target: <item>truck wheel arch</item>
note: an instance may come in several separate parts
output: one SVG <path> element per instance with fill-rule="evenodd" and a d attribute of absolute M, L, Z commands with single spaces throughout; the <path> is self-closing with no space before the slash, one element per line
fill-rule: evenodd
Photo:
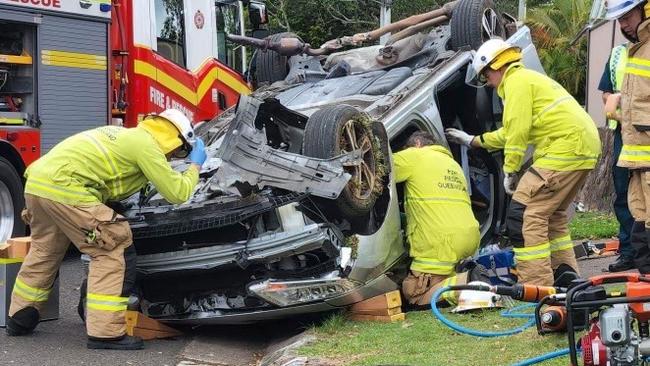
<path fill-rule="evenodd" d="M 21 218 L 21 212 L 24 207 L 24 182 L 22 178 L 25 168 L 25 166 L 17 151 L 8 142 L 0 141 L 0 199 L 4 204 L 0 203 L 0 242 L 4 241 L 8 236 L 20 236 L 24 235 L 26 231 L 26 227 Z M 5 196 L 10 196 L 11 200 L 3 200 Z M 11 235 L 7 233 L 11 229 Z M 9 211 L 13 211 L 13 216 Z"/>

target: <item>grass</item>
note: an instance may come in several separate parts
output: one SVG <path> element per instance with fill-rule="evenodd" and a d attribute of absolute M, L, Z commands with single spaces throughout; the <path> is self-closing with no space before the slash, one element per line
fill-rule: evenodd
<path fill-rule="evenodd" d="M 619 226 L 618 222 L 613 214 L 598 212 L 577 212 L 570 223 L 570 228 L 572 239 L 597 239 L 614 237 L 618 235 L 618 230 Z"/>
<path fill-rule="evenodd" d="M 515 364 L 525 359 L 567 347 L 567 340 L 565 334 L 558 334 L 542 336 L 538 335 L 534 327 L 514 336 L 491 338 L 480 338 L 459 334 L 442 324 L 428 311 L 407 313 L 405 322 L 391 323 L 357 322 L 346 319 L 344 315 L 334 315 L 312 329 L 317 337 L 317 341 L 298 350 L 301 355 L 324 358 L 339 365 L 361 366 L 366 365 L 410 365 L 419 366 L 440 365 L 459 366 L 485 364 L 496 366 Z M 597 212 L 580 212 L 575 214 L 570 224 L 571 234 L 574 239 L 599 239 L 613 237 L 618 234 L 618 223 L 613 214 Z M 479 313 L 465 314 L 445 314 L 450 319 L 469 328 L 491 331 L 505 330 L 521 324 L 526 320 L 503 318 L 498 311 L 484 311 Z M 563 366 L 569 363 L 568 356 L 541 363 L 544 366 Z"/>
<path fill-rule="evenodd" d="M 568 346 L 564 335 L 548 335 L 543 337 L 537 334 L 534 327 L 514 336 L 491 338 L 479 338 L 456 333 L 435 319 L 430 311 L 408 312 L 404 322 L 390 323 L 356 322 L 348 320 L 342 315 L 335 315 L 313 330 L 318 337 L 316 342 L 299 349 L 300 355 L 325 358 L 340 365 L 415 365 L 419 366 L 440 365 L 459 366 L 484 364 L 496 366 L 511 365 L 528 358 L 536 356 Z M 504 330 L 521 324 L 526 321 L 522 319 L 509 319 L 501 317 L 498 311 L 485 311 L 477 313 L 460 315 L 454 314 L 445 314 L 452 320 L 467 327 L 491 331 Z M 547 366 L 568 364 L 568 357 L 563 357 L 541 364 Z"/>

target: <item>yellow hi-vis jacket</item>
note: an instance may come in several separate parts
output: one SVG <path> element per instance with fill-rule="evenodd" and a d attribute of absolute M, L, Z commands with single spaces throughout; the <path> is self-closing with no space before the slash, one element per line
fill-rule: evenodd
<path fill-rule="evenodd" d="M 633 169 L 645 169 L 650 168 L 650 37 L 650 18 L 639 25 L 637 33 L 640 42 L 630 45 L 628 52 L 628 62 L 621 92 L 621 129 L 623 145 L 618 161 L 617 166 Z"/>
<path fill-rule="evenodd" d="M 394 155 L 394 165 L 397 182 L 405 182 L 405 205 L 407 221 L 407 237 L 410 247 L 410 255 L 413 259 L 411 269 L 422 272 L 444 275 L 453 274 L 455 266 L 459 261 L 474 254 L 478 247 L 480 240 L 479 225 L 473 214 L 467 188 L 467 184 L 461 168 L 454 160 L 450 152 L 441 146 L 427 146 L 420 148 L 409 148 Z"/>
<path fill-rule="evenodd" d="M 503 127 L 495 131 L 482 134 L 479 139 L 481 145 L 489 150 L 503 149 L 505 154 L 504 171 L 508 173 L 518 172 L 521 167 L 528 145 L 534 145 L 533 166 L 558 171 L 570 171 L 592 169 L 596 163 L 601 151 L 600 139 L 593 120 L 569 93 L 555 81 L 544 75 L 524 68 L 522 63 L 518 62 L 508 66 L 497 92 L 504 102 Z"/>
<path fill-rule="evenodd" d="M 73 135 L 55 146 L 52 150 L 28 167 L 25 175 L 27 179 L 25 189 L 26 193 L 69 205 L 93 205 L 127 198 L 144 187 L 147 182 L 151 181 L 161 195 L 171 203 L 182 203 L 189 199 L 198 181 L 198 169 L 192 166 L 183 173 L 176 172 L 171 167 L 155 138 L 143 127 L 129 128 L 106 126 Z"/>

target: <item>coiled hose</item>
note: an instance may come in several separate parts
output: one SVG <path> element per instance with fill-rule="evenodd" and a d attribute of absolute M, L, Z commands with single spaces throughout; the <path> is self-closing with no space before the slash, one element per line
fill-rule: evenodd
<path fill-rule="evenodd" d="M 478 287 L 470 285 L 464 285 L 462 286 L 449 286 L 438 289 L 433 295 L 431 303 L 432 313 L 444 324 L 450 328 L 460 333 L 480 337 L 496 337 L 507 336 L 517 334 L 522 332 L 535 324 L 535 315 L 530 313 L 518 313 L 516 312 L 529 308 L 534 308 L 537 304 L 526 304 L 502 311 L 501 315 L 508 318 L 514 318 L 529 319 L 525 324 L 509 330 L 494 332 L 481 331 L 465 327 L 454 322 L 445 317 L 437 307 L 437 303 L 443 293 L 449 291 L 472 290 L 480 290 Z M 563 356 L 568 354 L 569 349 L 565 348 L 519 362 L 512 366 L 524 366 L 533 365 L 555 358 Z"/>
<path fill-rule="evenodd" d="M 480 337 L 496 337 L 507 336 L 517 334 L 522 332 L 535 324 L 534 314 L 513 313 L 524 309 L 534 307 L 536 304 L 525 304 L 511 309 L 507 309 L 501 312 L 502 316 L 510 318 L 517 318 L 528 319 L 528 321 L 524 324 L 515 328 L 503 331 L 495 332 L 481 331 L 464 327 L 446 318 L 440 311 L 437 306 L 437 302 L 443 293 L 449 291 L 454 291 L 466 289 L 474 289 L 469 286 L 448 286 L 439 289 L 433 294 L 431 304 L 433 314 L 444 324 L 450 328 L 460 333 Z"/>

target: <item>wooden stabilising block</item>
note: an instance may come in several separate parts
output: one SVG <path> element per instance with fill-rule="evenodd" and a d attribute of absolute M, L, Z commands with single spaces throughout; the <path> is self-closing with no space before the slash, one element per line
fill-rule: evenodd
<path fill-rule="evenodd" d="M 31 242 L 31 237 L 19 237 L 15 238 L 8 239 L 6 243 L 0 244 L 0 258 L 25 258 L 30 248 Z"/>
<path fill-rule="evenodd" d="M 393 315 L 385 316 L 373 315 L 355 314 L 350 314 L 350 319 L 357 321 L 371 321 L 384 322 L 388 323 L 390 322 L 405 321 L 405 314 L 401 313 Z"/>
<path fill-rule="evenodd" d="M 126 326 L 128 335 L 141 337 L 144 340 L 168 338 L 182 335 L 182 332 L 168 326 L 154 319 L 150 318 L 139 312 L 133 311 L 126 311 Z"/>
<path fill-rule="evenodd" d="M 395 290 L 360 302 L 353 305 L 350 310 L 353 312 L 356 312 L 366 310 L 377 310 L 388 309 L 398 307 L 402 305 L 401 298 L 399 290 Z"/>
<path fill-rule="evenodd" d="M 356 315 L 356 314 L 363 315 L 387 316 L 389 316 L 396 315 L 402 313 L 401 307 L 397 306 L 399 307 L 384 309 L 380 309 L 362 310 L 350 311 L 350 313 Z"/>

